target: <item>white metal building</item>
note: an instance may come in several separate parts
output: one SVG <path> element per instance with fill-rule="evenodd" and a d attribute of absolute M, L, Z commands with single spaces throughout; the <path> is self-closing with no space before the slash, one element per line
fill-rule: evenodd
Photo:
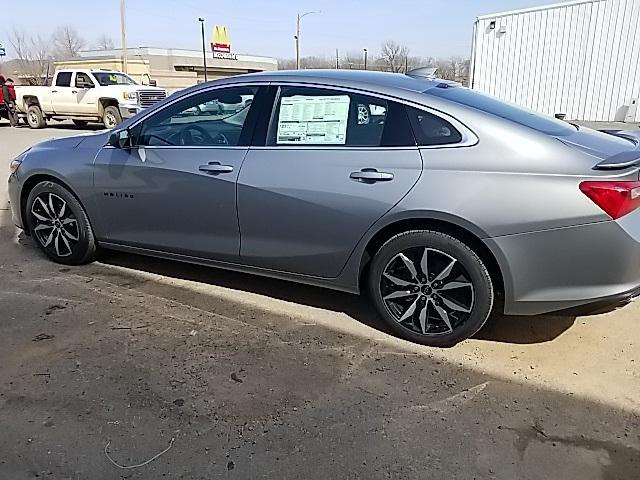
<path fill-rule="evenodd" d="M 640 94 L 640 0 L 576 0 L 563 3 L 478 17 L 474 25 L 470 86 L 475 89 L 547 114 L 566 114 L 567 119 L 594 121 L 640 121 L 640 111 L 636 108 Z"/>

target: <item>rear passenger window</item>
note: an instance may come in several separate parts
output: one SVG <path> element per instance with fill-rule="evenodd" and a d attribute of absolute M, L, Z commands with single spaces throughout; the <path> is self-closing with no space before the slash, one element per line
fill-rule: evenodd
<path fill-rule="evenodd" d="M 71 79 L 72 73 L 70 72 L 62 72 L 57 74 L 56 81 L 56 86 L 65 87 L 69 87 L 71 84 Z"/>
<path fill-rule="evenodd" d="M 305 87 L 283 87 L 280 95 L 269 136 L 268 145 L 304 145 L 327 146 L 368 147 L 416 145 L 405 110 L 393 102 L 378 98 L 354 93 Z"/>
<path fill-rule="evenodd" d="M 429 146 L 446 145 L 458 143 L 462 141 L 462 135 L 451 123 L 444 119 L 428 112 L 411 107 L 407 107 L 407 111 L 418 145 L 423 146 Z"/>

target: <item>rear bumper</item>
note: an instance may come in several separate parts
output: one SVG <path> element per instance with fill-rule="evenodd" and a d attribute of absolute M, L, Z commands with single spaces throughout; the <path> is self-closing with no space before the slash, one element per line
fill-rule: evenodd
<path fill-rule="evenodd" d="M 627 302 L 638 293 L 640 285 L 640 212 L 635 212 L 617 221 L 608 221 L 557 229 L 491 238 L 485 241 L 497 258 L 503 274 L 505 289 L 505 313 L 517 315 L 535 315 L 581 308 L 596 310 L 611 305 Z"/>
<path fill-rule="evenodd" d="M 640 286 L 629 291 L 594 301 L 590 303 L 576 307 L 569 308 L 553 312 L 551 313 L 558 315 L 579 316 L 599 314 L 609 312 L 625 306 L 639 299 L 640 297 Z"/>

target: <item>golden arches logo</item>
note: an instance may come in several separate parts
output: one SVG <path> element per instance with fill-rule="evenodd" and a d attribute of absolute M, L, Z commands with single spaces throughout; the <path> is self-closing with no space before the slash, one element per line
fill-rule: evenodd
<path fill-rule="evenodd" d="M 220 26 L 216 25 L 213 30 L 213 33 L 211 45 L 212 51 L 217 52 L 223 52 L 230 53 L 230 42 L 228 30 L 226 26 Z"/>

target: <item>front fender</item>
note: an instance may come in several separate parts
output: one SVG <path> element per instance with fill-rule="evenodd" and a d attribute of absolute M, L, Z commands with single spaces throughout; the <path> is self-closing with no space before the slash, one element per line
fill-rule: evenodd
<path fill-rule="evenodd" d="M 96 234 L 103 230 L 97 212 L 95 194 L 93 186 L 93 163 L 97 150 L 93 148 L 60 148 L 66 141 L 68 145 L 77 145 L 84 139 L 80 138 L 68 138 L 49 142 L 44 146 L 37 146 L 32 149 L 20 167 L 16 194 L 22 213 L 24 207 L 23 203 L 31 188 L 41 181 L 49 179 L 59 182 L 73 194 L 84 207 Z"/>

